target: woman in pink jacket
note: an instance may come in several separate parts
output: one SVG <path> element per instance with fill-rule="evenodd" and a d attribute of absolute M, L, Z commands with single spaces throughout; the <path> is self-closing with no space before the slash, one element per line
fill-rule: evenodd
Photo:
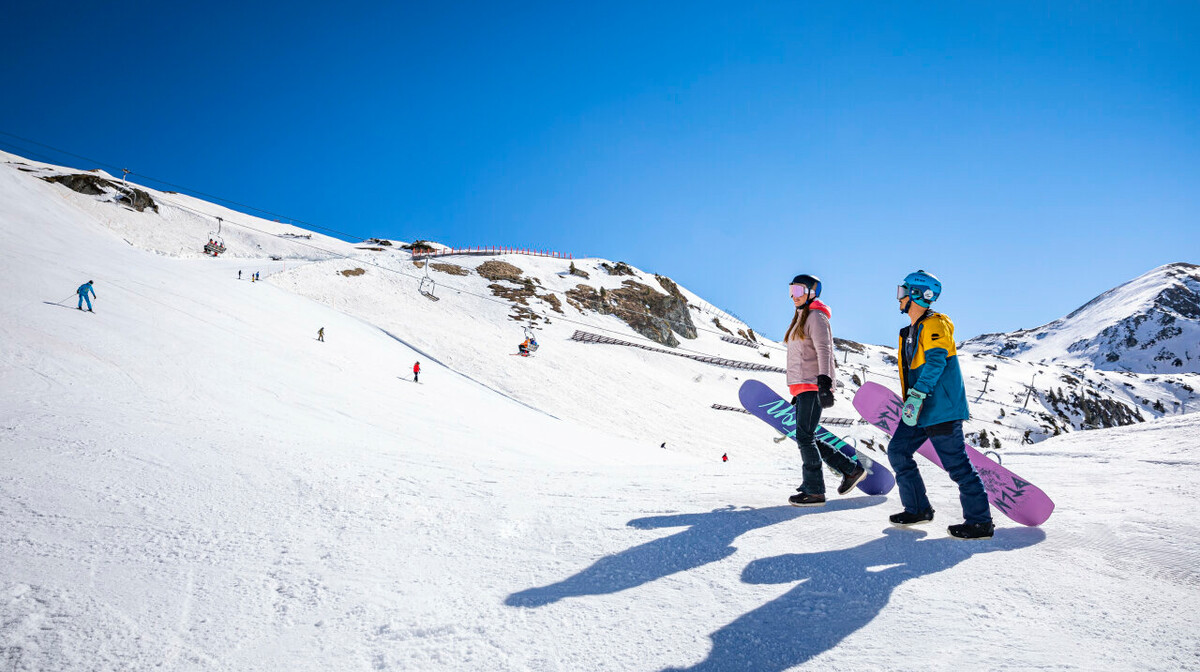
<path fill-rule="evenodd" d="M 797 494 L 790 497 L 789 502 L 796 506 L 823 506 L 826 500 L 821 460 L 844 476 L 837 492 L 843 496 L 867 475 L 864 467 L 836 450 L 815 440 L 815 433 L 823 408 L 833 407 L 835 400 L 833 390 L 835 370 L 834 344 L 830 325 L 831 311 L 819 298 L 822 282 L 815 276 L 803 274 L 793 278 L 790 288 L 795 312 L 784 339 L 787 349 L 787 380 L 795 409 L 796 437 L 803 462 L 803 479 Z"/>

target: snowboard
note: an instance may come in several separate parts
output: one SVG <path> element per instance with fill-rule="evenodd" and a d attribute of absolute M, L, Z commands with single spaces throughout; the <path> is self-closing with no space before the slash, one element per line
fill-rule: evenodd
<path fill-rule="evenodd" d="M 784 435 L 794 439 L 796 425 L 794 405 L 782 398 L 769 387 L 758 380 L 747 380 L 739 389 L 739 398 L 743 406 L 748 412 L 762 420 Z M 854 448 L 839 437 L 823 427 L 818 426 L 815 433 L 817 440 L 837 450 L 864 467 L 869 475 L 856 485 L 863 492 L 869 495 L 882 495 L 891 491 L 895 484 L 895 477 L 886 467 L 864 455 L 856 452 Z"/>
<path fill-rule="evenodd" d="M 1015 522 L 1029 526 L 1038 526 L 1049 518 L 1055 506 L 1052 500 L 1040 489 L 999 464 L 967 443 L 966 448 L 969 459 L 983 481 L 991 504 Z M 891 437 L 899 424 L 903 402 L 892 390 L 880 384 L 868 381 L 862 385 L 854 397 L 853 404 L 863 418 Z M 941 462 L 931 442 L 926 440 L 917 451 L 936 465 L 942 467 Z"/>

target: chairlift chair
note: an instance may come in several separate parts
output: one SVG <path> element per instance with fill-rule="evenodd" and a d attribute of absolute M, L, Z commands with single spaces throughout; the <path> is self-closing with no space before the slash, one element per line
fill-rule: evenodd
<path fill-rule="evenodd" d="M 420 294 L 432 301 L 438 301 L 440 298 L 435 295 L 436 283 L 429 271 L 430 265 L 428 258 L 426 258 L 424 269 L 424 276 L 421 278 L 418 290 Z"/>
<path fill-rule="evenodd" d="M 214 233 L 210 233 L 209 242 L 204 245 L 204 252 L 215 257 L 227 251 L 221 235 L 223 219 L 217 216 L 218 224 L 218 230 Z"/>
<path fill-rule="evenodd" d="M 536 338 L 532 324 L 531 324 L 524 327 L 525 335 L 527 346 L 530 352 L 535 352 L 539 346 L 536 340 Z"/>

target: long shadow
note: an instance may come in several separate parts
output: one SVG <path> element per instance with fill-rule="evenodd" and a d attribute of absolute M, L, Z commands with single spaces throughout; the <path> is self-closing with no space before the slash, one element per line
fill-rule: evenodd
<path fill-rule="evenodd" d="M 753 561 L 743 570 L 742 581 L 755 584 L 803 582 L 776 600 L 745 614 L 711 635 L 713 649 L 707 658 L 687 671 L 749 669 L 760 671 L 784 670 L 799 665 L 830 649 L 875 618 L 885 606 L 895 588 L 906 581 L 949 569 L 975 555 L 1026 548 L 1045 540 L 1045 532 L 1037 528 L 1008 528 L 997 531 L 992 540 L 963 541 L 948 537 L 925 539 L 925 533 L 911 530 L 887 529 L 883 537 L 849 549 L 777 556 Z"/>
<path fill-rule="evenodd" d="M 653 541 L 601 559 L 579 573 L 560 582 L 543 587 L 532 588 L 512 594 L 505 601 L 505 605 L 517 607 L 540 607 L 569 597 L 609 594 L 636 587 L 664 577 L 722 560 L 737 551 L 732 542 L 745 532 L 816 513 L 860 509 L 887 501 L 884 496 L 834 500 L 821 508 L 802 508 L 783 506 L 756 509 L 729 507 L 706 513 L 648 517 L 629 521 L 628 526 L 640 529 L 688 527 L 680 533 Z"/>

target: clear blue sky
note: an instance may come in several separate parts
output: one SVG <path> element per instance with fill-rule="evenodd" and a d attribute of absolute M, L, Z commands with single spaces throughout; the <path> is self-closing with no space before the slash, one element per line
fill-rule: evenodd
<path fill-rule="evenodd" d="M 800 271 L 823 276 L 837 336 L 890 345 L 902 321 L 893 299 L 897 281 L 917 266 L 938 274 L 947 286 L 940 307 L 956 321 L 959 338 L 1047 323 L 1110 287 L 1167 262 L 1200 262 L 1200 8 L 1197 2 L 667 3 L 207 3 L 10 3 L 0 30 L 0 128 L 74 153 L 364 237 L 427 238 L 453 245 L 523 245 L 612 258 L 668 275 L 776 338 L 791 317 L 785 284 Z M 22 144 L 0 135 L 0 147 L 22 152 Z"/>

